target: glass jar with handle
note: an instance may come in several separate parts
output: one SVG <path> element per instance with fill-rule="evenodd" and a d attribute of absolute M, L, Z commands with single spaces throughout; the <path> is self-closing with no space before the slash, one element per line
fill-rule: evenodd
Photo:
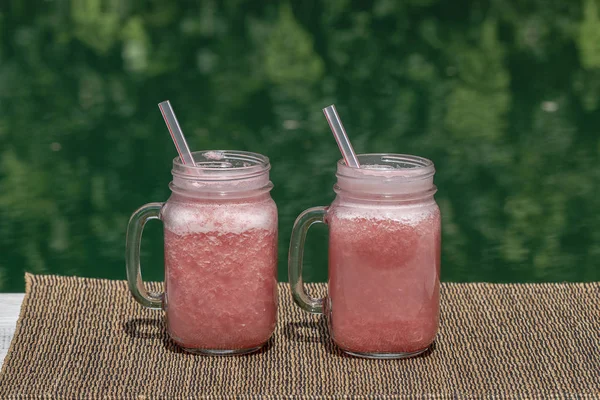
<path fill-rule="evenodd" d="M 269 193 L 273 185 L 269 180 L 270 163 L 267 157 L 254 153 L 238 151 L 205 151 L 193 153 L 195 166 L 184 165 L 177 157 L 173 162 L 171 189 L 172 194 L 166 203 L 147 203 L 133 214 L 128 225 L 126 254 L 128 285 L 135 299 L 144 306 L 165 311 L 169 336 L 188 352 L 210 354 L 241 354 L 258 350 L 269 340 L 275 328 L 277 303 L 277 208 Z M 140 242 L 143 228 L 148 219 L 161 219 L 164 225 L 165 271 L 165 293 L 159 295 L 148 293 L 141 278 L 140 265 Z"/>
<path fill-rule="evenodd" d="M 441 226 L 439 209 L 433 197 L 436 191 L 433 181 L 435 170 L 432 161 L 420 157 L 395 154 L 364 154 L 357 156 L 362 168 L 349 168 L 342 160 L 337 163 L 337 182 L 334 188 L 337 195 L 331 206 L 308 209 L 299 216 L 293 228 L 289 254 L 289 276 L 293 298 L 300 307 L 309 312 L 327 314 L 331 339 L 343 350 L 352 355 L 373 358 L 403 358 L 417 355 L 427 350 L 435 338 L 439 323 L 440 242 Z M 302 258 L 307 231 L 313 223 L 326 223 L 329 228 L 329 265 L 328 296 L 323 299 L 312 298 L 304 290 L 302 278 Z"/>

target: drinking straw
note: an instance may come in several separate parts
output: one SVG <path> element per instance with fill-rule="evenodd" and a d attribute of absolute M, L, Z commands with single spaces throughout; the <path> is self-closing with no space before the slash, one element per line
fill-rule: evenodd
<path fill-rule="evenodd" d="M 340 151 L 347 166 L 354 168 L 360 168 L 360 164 L 355 153 L 339 116 L 334 105 L 333 104 L 323 109 L 323 110 Z"/>
<path fill-rule="evenodd" d="M 178 153 L 183 164 L 192 166 L 196 166 L 194 160 L 174 112 L 169 100 L 162 102 L 158 105 L 169 131 Z"/>

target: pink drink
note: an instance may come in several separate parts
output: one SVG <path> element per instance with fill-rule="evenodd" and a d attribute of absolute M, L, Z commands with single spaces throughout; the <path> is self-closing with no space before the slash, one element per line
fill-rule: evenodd
<path fill-rule="evenodd" d="M 228 350 L 253 349 L 261 346 L 269 339 L 275 327 L 277 300 L 277 211 L 274 203 L 268 194 L 245 200 L 215 201 L 182 197 L 174 194 L 163 211 L 165 224 L 166 309 L 169 333 L 175 342 L 187 349 Z"/>
<path fill-rule="evenodd" d="M 330 231 L 329 254 L 329 286 L 331 334 L 337 345 L 346 351 L 365 354 L 382 353 L 413 353 L 425 350 L 433 341 L 437 332 L 439 319 L 440 217 L 439 210 L 435 204 L 390 208 L 367 208 L 337 207 L 334 203 L 328 216 Z"/>
<path fill-rule="evenodd" d="M 295 302 L 303 309 L 312 313 L 326 313 L 329 323 L 329 333 L 335 343 L 343 350 L 355 356 L 371 358 L 403 358 L 415 356 L 425 351 L 436 337 L 439 321 L 440 234 L 441 229 L 440 212 L 434 198 L 437 189 L 433 183 L 435 168 L 430 160 L 417 156 L 386 153 L 358 155 L 360 168 L 348 167 L 341 159 L 337 165 L 337 180 L 334 190 L 337 195 L 330 207 L 313 207 L 300 214 L 292 231 L 288 269 L 292 294 Z M 302 258 L 306 232 L 311 225 L 318 222 L 326 223 L 329 227 L 329 277 L 327 298 L 313 298 L 305 292 L 302 279 Z"/>
<path fill-rule="evenodd" d="M 128 287 L 135 300 L 143 306 L 156 310 L 164 309 L 169 336 L 188 352 L 212 355 L 244 354 L 257 350 L 268 341 L 275 328 L 277 303 L 277 208 L 269 193 L 273 186 L 269 179 L 270 164 L 268 158 L 257 153 L 232 150 L 211 150 L 192 153 L 194 163 L 183 163 L 178 157 L 173 160 L 172 181 L 169 185 L 172 194 L 166 203 L 147 203 L 133 213 L 127 228 L 126 255 Z M 141 277 L 140 262 L 140 244 L 144 226 L 149 219 L 161 219 L 164 225 L 165 271 L 165 290 L 163 294 L 148 293 Z"/>

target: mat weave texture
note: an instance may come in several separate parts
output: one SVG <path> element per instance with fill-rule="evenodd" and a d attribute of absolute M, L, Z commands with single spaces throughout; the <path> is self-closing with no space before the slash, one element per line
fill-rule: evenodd
<path fill-rule="evenodd" d="M 279 284 L 280 304 L 278 324 L 274 337 L 266 348 L 254 355 L 231 357 L 205 357 L 185 354 L 169 340 L 162 321 L 162 312 L 144 309 L 130 297 L 125 282 L 81 278 L 26 275 L 26 294 L 16 332 L 0 376 L 0 399 L 72 398 L 135 399 L 229 397 L 293 397 L 470 398 L 600 398 L 600 284 L 442 284 L 442 326 L 433 349 L 421 357 L 405 360 L 364 360 L 343 355 L 328 339 L 325 319 L 301 311 L 291 302 L 288 284 Z M 325 285 L 311 285 L 311 291 L 324 293 Z M 160 285 L 152 284 L 152 289 L 158 290 Z"/>

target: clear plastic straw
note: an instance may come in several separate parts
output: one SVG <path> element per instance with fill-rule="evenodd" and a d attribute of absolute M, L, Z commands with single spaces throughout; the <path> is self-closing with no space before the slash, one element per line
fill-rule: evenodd
<path fill-rule="evenodd" d="M 355 168 L 360 168 L 360 164 L 355 153 L 339 116 L 334 105 L 331 105 L 323 109 L 323 110 L 333 134 L 347 166 Z"/>
<path fill-rule="evenodd" d="M 158 105 L 169 131 L 178 153 L 183 164 L 191 166 L 196 166 L 191 152 L 188 146 L 183 133 L 170 103 L 168 100 L 162 102 Z"/>

